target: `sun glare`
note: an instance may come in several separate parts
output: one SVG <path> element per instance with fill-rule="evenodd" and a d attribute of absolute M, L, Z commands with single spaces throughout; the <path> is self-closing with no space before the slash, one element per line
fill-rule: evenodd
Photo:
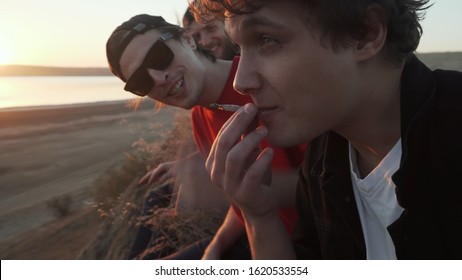
<path fill-rule="evenodd" d="M 0 39 L 0 64 L 6 64 L 10 63 L 12 56 L 12 49 L 9 44 L 8 44 Z"/>

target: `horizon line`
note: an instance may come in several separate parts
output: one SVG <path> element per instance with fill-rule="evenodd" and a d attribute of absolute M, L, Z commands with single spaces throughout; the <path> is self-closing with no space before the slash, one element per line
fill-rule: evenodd
<path fill-rule="evenodd" d="M 0 67 L 11 66 L 15 66 L 36 67 L 40 67 L 61 68 L 76 68 L 81 69 L 98 68 L 107 68 L 108 70 L 109 66 L 108 65 L 100 66 L 58 66 L 54 65 L 34 64 L 25 64 L 5 63 L 0 63 Z M 425 54 L 446 53 L 462 53 L 462 50 L 458 51 L 427 51 L 421 52 L 417 51 L 414 53 L 421 54 Z"/>

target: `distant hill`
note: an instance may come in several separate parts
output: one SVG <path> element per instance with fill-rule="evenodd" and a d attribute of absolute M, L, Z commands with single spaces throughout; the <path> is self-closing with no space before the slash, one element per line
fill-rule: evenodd
<path fill-rule="evenodd" d="M 39 66 L 17 65 L 0 65 L 0 76 L 108 76 L 113 75 L 107 67 L 84 68 L 72 67 L 59 67 Z"/>
<path fill-rule="evenodd" d="M 87 68 L 61 67 L 35 66 L 21 65 L 0 65 L 0 76 L 110 76 L 112 74 L 107 67 Z M 417 55 L 430 69 L 445 69 L 462 71 L 462 52 L 439 52 L 437 53 L 417 53 Z"/>
<path fill-rule="evenodd" d="M 429 68 L 434 69 L 440 69 L 453 70 L 462 71 L 462 52 L 439 52 L 437 53 L 417 53 L 417 55 Z"/>

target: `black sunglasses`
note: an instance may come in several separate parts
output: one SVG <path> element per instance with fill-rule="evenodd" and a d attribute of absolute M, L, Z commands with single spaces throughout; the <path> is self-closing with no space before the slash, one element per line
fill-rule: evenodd
<path fill-rule="evenodd" d="M 170 65 L 174 58 L 174 54 L 169 47 L 165 44 L 165 40 L 167 40 L 175 36 L 171 33 L 168 32 L 161 35 L 158 40 L 154 43 L 147 53 L 141 65 L 137 69 L 130 77 L 127 81 L 124 90 L 131 92 L 139 96 L 146 96 L 150 92 L 154 85 L 154 82 L 146 69 L 164 70 Z"/>

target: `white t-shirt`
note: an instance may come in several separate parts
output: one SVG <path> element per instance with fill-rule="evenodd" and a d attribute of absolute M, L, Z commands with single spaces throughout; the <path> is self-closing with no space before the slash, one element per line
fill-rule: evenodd
<path fill-rule="evenodd" d="M 396 259 L 395 248 L 391 238 L 387 230 L 387 226 L 391 224 L 400 216 L 404 209 L 398 204 L 395 191 L 395 185 L 392 180 L 391 177 L 399 167 L 402 152 L 400 139 L 374 170 L 363 179 L 360 178 L 357 165 L 356 152 L 354 148 L 350 145 L 350 169 L 352 180 L 354 193 L 358 209 L 366 245 L 367 259 L 377 259 L 381 260 L 390 259 Z"/>

